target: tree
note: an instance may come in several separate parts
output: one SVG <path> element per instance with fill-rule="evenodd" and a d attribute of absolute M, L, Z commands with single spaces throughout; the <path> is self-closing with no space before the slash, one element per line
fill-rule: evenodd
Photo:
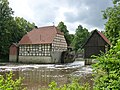
<path fill-rule="evenodd" d="M 13 16 L 13 11 L 12 10 L 9 6 L 9 2 L 6 0 L 0 0 L 0 58 L 3 54 L 4 56 L 7 52 L 8 53 L 6 49 L 7 48 L 9 47 L 10 39 L 9 41 L 10 35 L 10 31 L 11 27 L 10 26 L 12 22 L 13 19 L 12 14 Z"/>
<path fill-rule="evenodd" d="M 77 51 L 77 50 L 82 48 L 83 45 L 89 36 L 90 35 L 87 29 L 82 27 L 80 24 L 76 30 L 74 39 L 72 43 L 72 47 L 73 46 L 75 51 Z"/>
<path fill-rule="evenodd" d="M 35 25 L 34 24 L 33 22 L 31 25 L 31 23 L 27 21 L 23 18 L 15 17 L 15 18 L 12 16 L 13 14 L 12 8 L 9 7 L 9 3 L 8 0 L 0 0 L 0 58 L 7 58 L 8 61 L 9 52 L 9 48 L 12 43 L 19 42 L 19 41 L 22 37 L 24 35 L 29 31 L 33 29 Z"/>
<path fill-rule="evenodd" d="M 60 31 L 64 33 L 65 38 L 68 45 L 68 47 L 71 43 L 72 36 L 70 35 L 68 29 L 67 31 L 67 27 L 64 23 L 64 22 L 61 21 L 61 23 L 60 21 L 57 27 Z"/>
<path fill-rule="evenodd" d="M 69 34 L 69 36 L 70 44 L 71 44 L 75 36 L 74 34 Z"/>
<path fill-rule="evenodd" d="M 106 35 L 109 39 L 113 45 L 115 45 L 117 41 L 120 37 L 120 0 L 114 0 L 113 3 L 114 3 L 114 7 L 110 7 L 105 10 L 104 12 L 103 10 L 103 15 L 104 19 L 107 19 L 107 21 L 105 25 L 105 33 Z"/>
<path fill-rule="evenodd" d="M 120 0 L 113 0 L 113 3 L 116 4 L 120 2 Z"/>
<path fill-rule="evenodd" d="M 35 26 L 35 24 L 33 23 L 28 22 L 28 21 L 23 18 L 17 17 L 15 17 L 13 22 L 14 22 L 12 26 L 11 35 L 12 36 L 11 39 L 12 44 L 14 42 L 18 43 L 23 36 L 24 35 L 28 32 L 32 30 Z"/>

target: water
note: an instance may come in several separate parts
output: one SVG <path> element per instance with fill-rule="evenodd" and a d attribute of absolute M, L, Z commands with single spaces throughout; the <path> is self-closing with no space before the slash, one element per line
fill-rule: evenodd
<path fill-rule="evenodd" d="M 57 65 L 53 64 L 28 64 L 30 65 L 26 64 L 19 64 L 5 63 L 0 65 L 0 72 L 1 74 L 5 74 L 5 72 L 8 72 L 12 70 L 15 75 L 14 78 L 23 77 L 24 77 L 23 84 L 23 86 L 27 87 L 27 90 L 37 90 L 43 88 L 41 89 L 46 88 L 47 88 L 49 83 L 52 81 L 55 81 L 59 84 L 57 85 L 62 85 L 70 82 L 71 80 L 70 76 L 71 77 L 73 77 L 80 78 L 81 76 L 80 83 L 90 82 L 89 83 L 92 87 L 93 81 L 91 80 L 92 76 L 91 77 L 92 70 L 91 66 L 84 66 L 84 61 L 74 61 L 76 62 L 66 64 L 62 64 L 61 66 L 61 64 Z"/>

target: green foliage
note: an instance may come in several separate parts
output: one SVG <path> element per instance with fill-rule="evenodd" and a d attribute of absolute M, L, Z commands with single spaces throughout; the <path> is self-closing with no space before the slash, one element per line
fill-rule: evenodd
<path fill-rule="evenodd" d="M 32 24 L 24 19 L 23 18 L 15 17 L 14 19 L 13 14 L 12 8 L 9 7 L 9 3 L 8 0 L 0 0 L 0 58 L 8 56 L 6 57 L 8 57 L 9 52 L 9 48 L 12 43 L 15 43 L 19 41 L 23 35 L 24 35 L 29 31 L 34 28 L 35 25 L 32 23 Z"/>
<path fill-rule="evenodd" d="M 107 8 L 104 12 L 103 10 L 103 15 L 104 19 L 107 19 L 107 21 L 105 25 L 105 33 L 106 35 L 109 39 L 113 45 L 115 45 L 117 41 L 120 37 L 120 0 L 113 0 L 114 6 L 115 7 L 111 7 Z"/>
<path fill-rule="evenodd" d="M 7 73 L 5 79 L 1 74 L 0 77 L 0 90 L 26 90 L 26 89 L 22 87 L 22 78 L 20 78 L 15 80 L 11 79 L 13 78 L 13 73 L 11 71 L 8 75 Z"/>
<path fill-rule="evenodd" d="M 116 45 L 117 46 L 112 47 L 107 53 L 102 55 L 98 57 L 97 56 L 97 60 L 99 60 L 99 62 L 94 65 L 94 69 L 95 75 L 94 73 L 95 79 L 95 88 L 99 88 L 99 90 L 120 90 L 120 41 L 119 39 Z"/>
<path fill-rule="evenodd" d="M 62 22 L 59 22 L 58 26 L 56 27 L 62 31 L 60 32 L 62 32 L 66 35 L 70 34 L 69 33 L 68 29 L 67 31 L 67 26 L 63 23 L 65 22 L 60 21 Z"/>
<path fill-rule="evenodd" d="M 111 47 L 111 49 L 105 54 L 100 55 L 102 56 L 97 57 L 97 61 L 98 59 L 99 61 L 98 63 L 94 65 L 94 71 L 95 75 L 94 73 L 95 79 L 94 77 L 95 84 L 95 88 L 99 88 L 99 90 L 120 90 L 120 39 L 119 41 L 120 37 L 120 0 L 113 0 L 114 7 L 111 7 L 107 8 L 104 12 L 103 10 L 103 15 L 104 19 L 107 19 L 108 20 L 105 25 L 105 33 L 106 35 L 109 39 L 113 45 L 113 47 Z"/>
<path fill-rule="evenodd" d="M 68 32 L 67 27 L 64 23 L 64 22 L 61 21 L 61 23 L 60 21 L 57 27 L 60 31 L 64 33 L 65 38 L 68 45 L 70 45 L 73 39 L 74 35 L 69 34 L 69 30 Z"/>
<path fill-rule="evenodd" d="M 27 21 L 23 18 L 17 17 L 15 17 L 13 22 L 14 22 L 12 26 L 11 35 L 11 42 L 17 42 L 18 43 L 23 36 L 24 35 L 28 32 L 32 30 L 35 26 L 35 24 L 33 23 L 31 23 Z"/>
<path fill-rule="evenodd" d="M 65 84 L 62 86 L 58 87 L 56 82 L 54 82 L 54 81 L 50 83 L 49 88 L 48 90 L 90 90 L 90 88 L 89 84 L 80 85 L 78 82 L 79 81 L 74 80 L 73 82 L 69 84 Z"/>
<path fill-rule="evenodd" d="M 13 16 L 12 18 L 13 12 L 12 10 L 9 6 L 9 2 L 6 0 L 0 0 L 0 55 L 3 54 L 9 53 L 7 52 L 9 45 L 10 41 L 9 37 L 10 39 L 10 32 L 11 28 L 10 25 L 12 22 Z"/>
<path fill-rule="evenodd" d="M 87 29 L 82 27 L 80 24 L 76 30 L 75 36 L 73 41 L 72 44 L 73 48 L 74 46 L 75 51 L 78 51 L 78 49 L 81 49 L 83 45 L 89 36 L 90 35 Z"/>
<path fill-rule="evenodd" d="M 70 44 L 71 44 L 75 36 L 74 34 L 69 34 L 69 36 Z"/>
<path fill-rule="evenodd" d="M 120 1 L 120 0 L 113 0 L 113 4 L 118 4 Z"/>

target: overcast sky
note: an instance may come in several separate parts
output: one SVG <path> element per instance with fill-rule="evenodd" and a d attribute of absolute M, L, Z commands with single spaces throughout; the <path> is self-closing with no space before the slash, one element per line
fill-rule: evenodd
<path fill-rule="evenodd" d="M 53 25 L 53 21 L 56 26 L 57 26 L 60 21 L 62 21 L 66 24 L 68 29 L 70 33 L 75 33 L 75 29 L 76 29 L 78 25 L 81 25 L 86 28 L 90 31 L 95 29 L 102 30 L 104 29 L 105 20 L 102 19 L 102 12 L 100 11 L 104 10 L 108 7 L 112 6 L 112 0 L 7 0 L 10 2 L 10 6 L 13 10 L 14 11 L 14 15 L 17 16 L 22 17 L 31 22 L 33 22 L 39 27 L 45 26 L 49 26 Z"/>

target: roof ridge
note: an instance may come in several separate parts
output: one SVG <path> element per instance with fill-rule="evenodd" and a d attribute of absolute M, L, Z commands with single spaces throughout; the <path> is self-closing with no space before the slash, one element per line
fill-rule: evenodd
<path fill-rule="evenodd" d="M 92 36 L 95 32 L 99 33 L 97 34 L 100 35 L 105 42 L 110 45 L 112 44 L 110 42 L 104 34 L 97 30 L 94 30 L 92 33 L 83 45 L 82 48 L 83 48 Z"/>
<path fill-rule="evenodd" d="M 35 29 L 32 30 L 25 35 L 23 37 L 20 41 L 20 44 L 40 44 L 49 43 L 49 44 L 53 42 L 53 40 L 57 33 L 58 34 L 64 35 L 61 31 L 56 28 L 58 27 L 52 26 L 45 26 L 43 27 L 42 27 Z"/>
<path fill-rule="evenodd" d="M 38 29 L 45 28 L 52 27 L 56 27 L 54 26 L 41 26 L 43 27 L 38 27 Z"/>

